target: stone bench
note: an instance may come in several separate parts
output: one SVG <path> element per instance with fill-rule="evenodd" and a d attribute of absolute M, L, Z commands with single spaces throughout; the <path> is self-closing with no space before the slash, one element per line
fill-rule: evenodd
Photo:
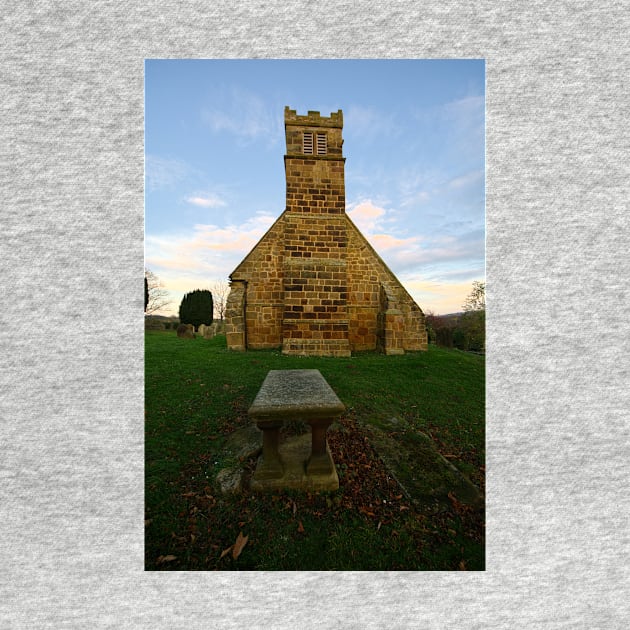
<path fill-rule="evenodd" d="M 338 477 L 326 437 L 327 428 L 345 411 L 345 407 L 318 370 L 312 369 L 271 370 L 267 375 L 254 401 L 249 409 L 248 414 L 263 434 L 263 450 L 251 483 L 251 488 L 255 490 L 287 488 L 297 488 L 317 490 L 336 490 L 339 486 Z M 280 428 L 289 420 L 305 421 L 311 428 L 310 444 L 307 439 L 308 435 L 286 440 L 282 445 L 280 441 Z"/>

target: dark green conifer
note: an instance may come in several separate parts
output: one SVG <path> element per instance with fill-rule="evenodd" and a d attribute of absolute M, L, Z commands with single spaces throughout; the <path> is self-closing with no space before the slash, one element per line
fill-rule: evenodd
<path fill-rule="evenodd" d="M 197 329 L 201 324 L 210 325 L 213 321 L 213 300 L 211 291 L 197 289 L 189 293 L 185 294 L 179 308 L 179 318 L 181 323 L 186 324 L 191 324 Z"/>

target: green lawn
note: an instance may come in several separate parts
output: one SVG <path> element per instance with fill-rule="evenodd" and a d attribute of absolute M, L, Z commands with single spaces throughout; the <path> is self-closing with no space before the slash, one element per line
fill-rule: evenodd
<path fill-rule="evenodd" d="M 175 331 L 147 331 L 145 339 L 146 408 L 145 429 L 146 570 L 482 570 L 484 566 L 484 514 L 454 500 L 438 509 L 422 510 L 401 491 L 373 448 L 367 428 L 395 416 L 406 429 L 393 436 L 404 441 L 406 432 L 421 431 L 429 436 L 439 451 L 483 490 L 485 473 L 485 357 L 431 346 L 428 352 L 388 357 L 370 352 L 347 358 L 304 358 L 283 356 L 279 351 L 229 352 L 224 338 L 187 340 L 177 338 Z M 215 483 L 216 473 L 232 463 L 224 448 L 227 436 L 248 424 L 247 411 L 269 369 L 318 368 L 348 409 L 329 439 L 340 478 L 340 490 L 332 493 L 281 492 L 266 494 L 221 495 Z M 228 551 L 241 533 L 248 541 L 236 559 Z M 253 468 L 253 460 L 242 465 Z"/>

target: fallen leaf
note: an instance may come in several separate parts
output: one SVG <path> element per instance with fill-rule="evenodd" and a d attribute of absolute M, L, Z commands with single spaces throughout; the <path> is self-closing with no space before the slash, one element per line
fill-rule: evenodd
<path fill-rule="evenodd" d="M 164 556 L 159 556 L 157 559 L 157 563 L 160 564 L 165 562 L 169 562 L 175 560 L 177 557 L 174 555 L 168 555 Z"/>
<path fill-rule="evenodd" d="M 248 540 L 248 536 L 243 536 L 242 532 L 240 532 L 235 543 L 233 547 L 234 547 L 232 553 L 234 559 L 237 559 L 241 553 Z"/>
<path fill-rule="evenodd" d="M 298 533 L 304 533 L 305 531 L 305 530 L 301 521 L 299 521 L 298 528 Z"/>
<path fill-rule="evenodd" d="M 233 545 L 229 547 L 222 552 L 220 558 L 221 559 L 227 555 L 233 548 Z"/>

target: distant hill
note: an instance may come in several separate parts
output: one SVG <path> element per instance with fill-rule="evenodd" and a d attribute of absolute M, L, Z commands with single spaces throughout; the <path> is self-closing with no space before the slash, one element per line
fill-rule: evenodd
<path fill-rule="evenodd" d="M 433 318 L 441 321 L 445 323 L 455 323 L 463 314 L 463 312 L 459 312 L 455 313 L 451 313 L 443 315 L 434 315 Z"/>
<path fill-rule="evenodd" d="M 156 320 L 164 322 L 171 321 L 178 321 L 178 317 L 174 316 L 151 315 L 145 315 L 145 318 L 150 319 Z"/>

